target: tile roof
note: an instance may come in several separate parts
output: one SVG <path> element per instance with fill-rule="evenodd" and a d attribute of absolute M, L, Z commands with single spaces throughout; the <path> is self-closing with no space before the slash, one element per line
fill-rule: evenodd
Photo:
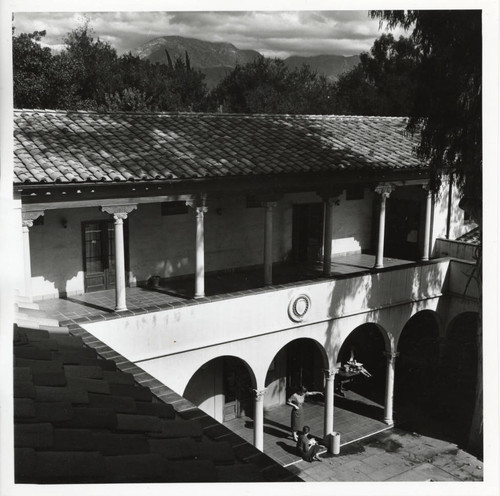
<path fill-rule="evenodd" d="M 414 140 L 404 133 L 406 119 L 396 117 L 213 114 L 179 113 L 103 113 L 75 111 L 15 110 L 15 152 L 14 171 L 16 184 L 141 181 L 277 174 L 284 174 L 351 170 L 355 171 L 423 168 L 423 164 L 413 153 Z"/>
<path fill-rule="evenodd" d="M 51 334 L 47 331 L 14 327 L 14 417 L 15 483 L 52 483 L 183 482 L 248 482 L 301 481 L 297 477 L 139 368 L 115 353 L 115 361 L 102 359 L 85 341 L 109 352 L 108 347 L 75 324 L 74 336 Z M 136 379 L 140 376 L 152 389 L 140 385 Z"/>

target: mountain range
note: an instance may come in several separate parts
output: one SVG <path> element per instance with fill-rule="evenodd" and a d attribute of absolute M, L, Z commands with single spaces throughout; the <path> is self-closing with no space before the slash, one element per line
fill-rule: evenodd
<path fill-rule="evenodd" d="M 198 69 L 205 74 L 205 81 L 209 89 L 214 87 L 238 64 L 242 65 L 264 56 L 257 51 L 253 50 L 242 50 L 229 43 L 223 42 L 211 42 L 177 36 L 163 36 L 151 40 L 134 50 L 133 54 L 154 63 L 158 62 L 166 64 L 168 60 L 166 53 L 167 50 L 172 60 L 179 58 L 184 59 L 187 51 L 192 67 Z M 359 63 L 359 56 L 323 55 L 309 57 L 291 56 L 283 60 L 290 69 L 300 68 L 304 64 L 309 65 L 311 69 L 335 81 L 342 72 L 347 71 Z"/>

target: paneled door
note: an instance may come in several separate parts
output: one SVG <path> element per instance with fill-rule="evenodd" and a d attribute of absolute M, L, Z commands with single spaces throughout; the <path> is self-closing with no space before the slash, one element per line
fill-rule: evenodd
<path fill-rule="evenodd" d="M 292 234 L 292 250 L 293 258 L 295 263 L 316 262 L 321 259 L 321 255 L 323 240 L 323 224 L 324 208 L 322 203 L 314 203 L 310 204 L 299 204 L 293 205 Z"/>
<path fill-rule="evenodd" d="M 85 280 L 85 291 L 90 292 L 113 288 L 115 283 L 114 223 L 111 221 L 82 222 L 84 254 L 83 252 Z"/>

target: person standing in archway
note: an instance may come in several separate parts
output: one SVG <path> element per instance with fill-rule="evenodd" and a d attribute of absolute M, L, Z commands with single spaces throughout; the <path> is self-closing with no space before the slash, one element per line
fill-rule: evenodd
<path fill-rule="evenodd" d="M 310 392 L 304 386 L 300 386 L 297 392 L 291 395 L 287 401 L 287 405 L 289 405 L 292 407 L 291 416 L 291 430 L 294 441 L 298 441 L 298 433 L 303 425 L 303 404 L 307 396 L 318 394 L 324 394 L 318 391 Z"/>

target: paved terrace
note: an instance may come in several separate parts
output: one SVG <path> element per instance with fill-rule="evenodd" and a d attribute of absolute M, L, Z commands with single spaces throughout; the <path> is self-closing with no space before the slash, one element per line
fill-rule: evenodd
<path fill-rule="evenodd" d="M 164 281 L 159 288 L 147 287 L 127 288 L 126 299 L 128 311 L 115 312 L 115 293 L 114 289 L 57 299 L 44 300 L 37 302 L 41 310 L 60 321 L 61 325 L 66 325 L 70 321 L 78 323 L 103 320 L 197 304 L 214 300 L 231 298 L 273 289 L 280 289 L 289 284 L 305 284 L 323 279 L 322 264 L 304 266 L 275 266 L 273 270 L 273 287 L 263 287 L 263 268 L 243 270 L 212 274 L 208 272 L 205 276 L 205 284 L 206 298 L 193 299 L 194 287 L 194 276 Z M 332 277 L 366 272 L 372 269 L 375 263 L 375 255 L 356 254 L 342 257 L 335 257 L 332 261 Z M 389 267 L 408 264 L 413 262 L 390 258 L 384 258 L 384 266 Z"/>

